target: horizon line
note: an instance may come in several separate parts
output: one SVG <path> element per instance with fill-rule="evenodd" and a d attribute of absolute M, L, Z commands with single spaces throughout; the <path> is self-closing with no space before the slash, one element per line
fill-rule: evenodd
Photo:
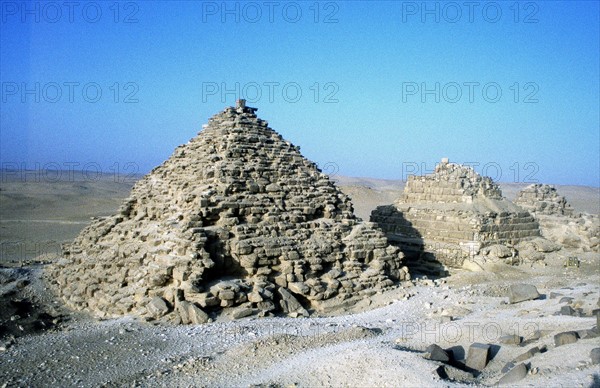
<path fill-rule="evenodd" d="M 31 183 L 44 181 L 49 183 L 62 182 L 68 182 L 70 179 L 62 179 L 63 173 L 68 177 L 75 174 L 84 175 L 93 174 L 94 178 L 81 179 L 76 181 L 93 181 L 112 176 L 130 178 L 129 182 L 133 183 L 151 173 L 152 169 L 144 173 L 128 173 L 114 172 L 96 171 L 77 169 L 68 170 L 62 169 L 20 169 L 0 168 L 0 173 L 4 174 L 8 172 L 12 174 L 27 174 L 19 179 L 11 180 L 12 182 L 20 180 L 24 182 L 31 182 Z M 538 184 L 562 187 L 570 186 L 577 187 L 582 187 L 596 189 L 600 189 L 600 184 L 596 186 L 576 184 L 571 183 L 567 184 L 561 184 L 541 182 L 523 182 L 501 181 L 491 180 L 497 184 L 528 185 Z M 407 183 L 407 179 L 401 179 L 383 178 L 368 176 L 357 176 L 338 174 L 329 175 L 325 173 L 331 181 L 335 182 L 336 177 L 354 179 L 367 179 L 394 182 Z M 61 174 L 58 179 L 51 178 L 41 179 L 38 175 L 37 182 L 35 177 L 29 178 L 33 175 L 40 174 L 44 171 L 50 171 Z M 414 174 L 409 174 L 415 176 L 424 176 L 430 174 L 424 174 L 420 175 Z M 115 183 L 126 183 L 126 181 L 115 181 Z M 6 183 L 6 179 L 2 179 L 0 183 Z"/>

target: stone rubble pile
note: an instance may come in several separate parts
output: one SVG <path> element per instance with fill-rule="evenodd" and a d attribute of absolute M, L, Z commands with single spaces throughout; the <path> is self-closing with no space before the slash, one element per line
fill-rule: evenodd
<path fill-rule="evenodd" d="M 516 204 L 536 215 L 562 215 L 569 216 L 573 215 L 574 211 L 570 204 L 566 201 L 565 197 L 559 195 L 555 187 L 543 184 L 533 184 L 519 192 L 514 202 Z"/>
<path fill-rule="evenodd" d="M 560 196 L 555 188 L 549 185 L 533 184 L 519 192 L 514 202 L 518 205 L 531 211 L 540 225 L 543 236 L 568 248 L 575 249 L 586 252 L 600 252 L 600 218 L 596 215 L 575 212 L 564 196 Z"/>
<path fill-rule="evenodd" d="M 94 220 L 64 251 L 63 258 L 47 271 L 47 280 L 72 309 L 89 311 L 100 317 L 113 317 L 130 314 L 180 323 L 200 323 L 221 315 L 237 318 L 252 315 L 264 316 L 280 312 L 293 316 L 306 316 L 310 311 L 327 312 L 338 309 L 393 286 L 395 282 L 409 279 L 408 269 L 402 265 L 403 255 L 397 247 L 389 245 L 385 235 L 371 223 L 363 223 L 354 216 L 351 201 L 315 165 L 300 154 L 299 148 L 284 139 L 240 99 L 236 107 L 230 107 L 212 117 L 200 133 L 186 144 L 178 147 L 170 158 L 139 181 L 116 215 Z"/>
<path fill-rule="evenodd" d="M 380 206 L 373 210 L 370 220 L 376 223 L 387 235 L 389 240 L 400 247 L 407 257 L 408 266 L 419 272 L 443 275 L 446 266 L 459 267 L 487 258 L 502 259 L 510 262 L 517 260 L 517 256 L 534 261 L 544 259 L 542 254 L 559 248 L 541 237 L 539 225 L 530 213 L 503 198 L 500 188 L 488 177 L 482 177 L 469 167 L 451 163 L 444 158 L 432 174 L 423 176 L 409 176 L 402 196 L 392 205 Z"/>
<path fill-rule="evenodd" d="M 421 176 L 410 175 L 407 181 L 405 189 L 401 200 L 406 203 L 472 203 L 474 198 L 481 197 L 502 200 L 502 193 L 498 186 L 488 177 L 483 177 L 475 172 L 472 168 L 449 162 L 445 157 L 441 163 L 437 164 L 434 171 L 434 174 Z"/>

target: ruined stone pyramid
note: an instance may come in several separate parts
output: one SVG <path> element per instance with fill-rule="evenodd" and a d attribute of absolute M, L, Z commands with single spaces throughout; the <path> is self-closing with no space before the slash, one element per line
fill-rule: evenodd
<path fill-rule="evenodd" d="M 481 254 L 490 254 L 489 247 L 494 246 L 492 253 L 501 258 L 514 256 L 515 252 L 512 248 L 516 245 L 528 241 L 535 241 L 529 246 L 523 246 L 523 255 L 532 250 L 537 252 L 555 249 L 551 244 L 547 244 L 540 237 L 539 224 L 528 212 L 503 198 L 500 188 L 488 177 L 482 177 L 469 167 L 449 162 L 445 158 L 436 167 L 433 174 L 422 176 L 409 176 L 402 196 L 392 205 L 378 207 L 371 213 L 371 221 L 376 222 L 387 235 L 389 240 L 400 247 L 407 256 L 407 262 L 411 268 L 425 273 L 443 271 L 441 264 L 451 267 L 461 267 L 466 259 Z"/>
<path fill-rule="evenodd" d="M 600 220 L 597 214 L 578 213 L 567 201 L 565 197 L 560 195 L 555 187 L 544 184 L 531 184 L 518 193 L 514 202 L 532 213 L 540 225 L 543 236 L 562 245 L 563 247 L 580 250 L 585 252 L 589 251 L 600 252 Z"/>
<path fill-rule="evenodd" d="M 568 216 L 573 215 L 574 210 L 564 196 L 559 195 L 555 187 L 544 184 L 531 184 L 517 194 L 517 197 L 514 202 L 520 206 L 537 215 L 561 215 Z"/>
<path fill-rule="evenodd" d="M 286 141 L 240 99 L 236 108 L 230 107 L 212 117 L 200 133 L 186 144 L 178 147 L 170 158 L 139 181 L 116 215 L 94 221 L 65 249 L 63 258 L 47 271 L 47 280 L 71 308 L 87 310 L 102 318 L 130 314 L 170 320 L 177 323 L 204 322 L 219 315 L 229 315 L 235 318 L 256 314 L 261 316 L 281 312 L 294 316 L 307 315 L 309 311 L 327 312 L 354 303 L 409 277 L 408 270 L 401 265 L 402 254 L 397 247 L 388 245 L 385 235 L 371 224 L 362 222 L 354 216 L 351 201 L 315 165 L 300 154 L 299 148 Z"/>

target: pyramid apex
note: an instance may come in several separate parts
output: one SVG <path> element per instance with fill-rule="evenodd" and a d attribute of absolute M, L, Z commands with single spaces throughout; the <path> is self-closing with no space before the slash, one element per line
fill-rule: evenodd
<path fill-rule="evenodd" d="M 246 106 L 246 100 L 244 99 L 239 99 L 237 100 L 236 101 L 236 110 L 240 113 L 255 113 L 258 109 L 259 108 L 255 108 Z"/>

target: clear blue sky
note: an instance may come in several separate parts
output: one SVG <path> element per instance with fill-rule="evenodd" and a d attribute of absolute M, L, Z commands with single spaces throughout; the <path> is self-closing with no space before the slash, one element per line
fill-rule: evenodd
<path fill-rule="evenodd" d="M 174 1 L 81 1 L 71 7 L 60 2 L 2 1 L 0 78 L 2 83 L 0 157 L 3 167 L 25 164 L 26 168 L 68 166 L 109 171 L 117 165 L 131 172 L 134 164 L 143 174 L 169 157 L 175 147 L 193 138 L 210 116 L 235 103 L 236 83 L 261 117 L 286 138 L 301 147 L 304 155 L 321 165 L 335 164 L 343 175 L 403 179 L 407 172 L 428 172 L 442 156 L 452 161 L 478 163 L 475 169 L 502 181 L 536 180 L 545 183 L 599 186 L 600 161 L 599 62 L 599 2 L 591 1 L 479 2 L 473 9 L 461 2 L 418 2 L 387 1 L 289 2 L 226 2 Z M 231 91 L 222 96 L 223 87 Z"/>

